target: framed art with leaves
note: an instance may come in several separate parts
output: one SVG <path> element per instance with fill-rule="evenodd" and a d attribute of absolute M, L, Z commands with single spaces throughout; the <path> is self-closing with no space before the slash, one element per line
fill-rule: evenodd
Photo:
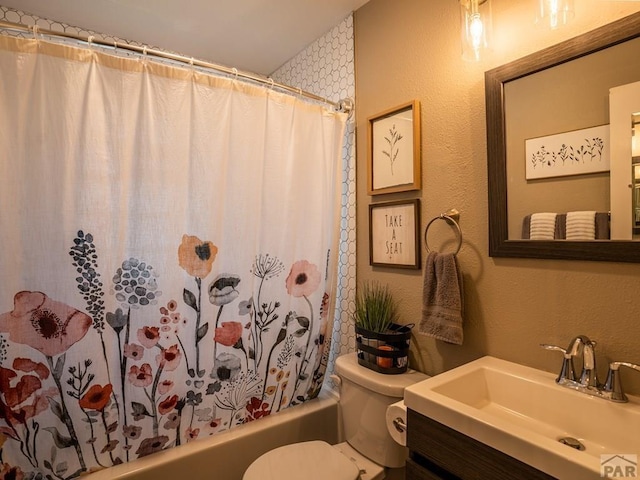
<path fill-rule="evenodd" d="M 372 195 L 417 190 L 421 188 L 420 129 L 420 106 L 419 101 L 415 100 L 368 118 L 368 194 Z"/>

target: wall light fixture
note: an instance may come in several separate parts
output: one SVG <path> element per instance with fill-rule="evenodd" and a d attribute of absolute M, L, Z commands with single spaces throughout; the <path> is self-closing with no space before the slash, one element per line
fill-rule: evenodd
<path fill-rule="evenodd" d="M 538 4 L 536 16 L 536 23 L 547 26 L 551 29 L 555 29 L 568 23 L 574 16 L 574 0 L 538 0 Z"/>
<path fill-rule="evenodd" d="M 491 39 L 492 29 L 491 6 L 491 0 L 459 0 L 460 6 L 462 53 L 463 59 L 471 61 L 480 61 L 483 52 L 489 48 Z"/>

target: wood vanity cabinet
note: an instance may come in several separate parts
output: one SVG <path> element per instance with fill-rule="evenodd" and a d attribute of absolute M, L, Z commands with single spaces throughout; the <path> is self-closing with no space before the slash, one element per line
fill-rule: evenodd
<path fill-rule="evenodd" d="M 410 453 L 406 468 L 406 480 L 553 480 L 551 476 L 497 450 L 416 412 L 409 409 L 407 415 L 407 443 Z"/>

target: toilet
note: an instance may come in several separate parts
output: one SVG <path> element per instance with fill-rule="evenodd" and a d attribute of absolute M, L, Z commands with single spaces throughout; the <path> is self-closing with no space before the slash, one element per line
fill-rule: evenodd
<path fill-rule="evenodd" d="M 337 357 L 335 369 L 340 387 L 340 398 L 339 402 L 340 416 L 346 441 L 332 446 L 323 441 L 302 442 L 283 446 L 267 452 L 253 462 L 245 472 L 242 480 L 375 480 L 390 479 L 403 470 L 408 453 L 407 448 L 394 441 L 387 428 L 386 411 L 388 406 L 402 400 L 405 388 L 429 377 L 424 374 L 409 369 L 405 373 L 394 375 L 382 374 L 359 365 L 356 352 Z"/>

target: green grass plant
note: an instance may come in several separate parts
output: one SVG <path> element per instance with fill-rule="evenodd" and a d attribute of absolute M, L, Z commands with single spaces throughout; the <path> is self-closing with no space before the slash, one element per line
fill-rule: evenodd
<path fill-rule="evenodd" d="M 356 325 L 360 327 L 373 332 L 382 333 L 386 332 L 392 323 L 396 323 L 398 319 L 397 306 L 387 285 L 381 285 L 377 282 L 365 282 L 357 293 L 355 309 L 353 316 Z"/>

